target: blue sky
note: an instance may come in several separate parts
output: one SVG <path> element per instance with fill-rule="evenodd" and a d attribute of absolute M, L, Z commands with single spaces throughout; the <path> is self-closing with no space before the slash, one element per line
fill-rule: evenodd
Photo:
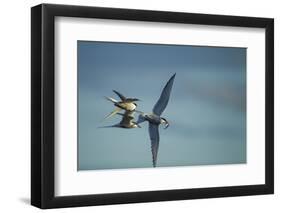
<path fill-rule="evenodd" d="M 116 116 L 105 121 L 102 120 L 115 107 L 103 97 L 108 96 L 118 99 L 112 91 L 113 88 L 128 97 L 136 97 L 142 100 L 138 105 L 138 109 L 149 113 L 158 99 L 164 86 L 173 73 L 177 73 L 174 84 L 169 104 L 162 115 L 170 121 L 171 126 L 165 130 L 160 126 L 160 143 L 157 166 L 185 166 L 246 163 L 246 48 L 235 48 L 171 45 L 141 44 L 85 41 L 78 41 L 78 92 L 79 96 L 78 107 L 79 124 L 78 151 L 78 170 L 133 168 L 143 168 L 152 167 L 152 161 L 147 124 L 143 124 L 141 129 L 127 129 L 111 128 L 101 129 L 96 127 L 119 123 L 120 117 Z"/>

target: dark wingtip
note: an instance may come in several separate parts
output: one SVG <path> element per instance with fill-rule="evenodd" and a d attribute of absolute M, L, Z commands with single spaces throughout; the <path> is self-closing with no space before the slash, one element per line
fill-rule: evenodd
<path fill-rule="evenodd" d="M 156 165 L 156 160 L 153 159 L 153 166 L 155 169 Z"/>
<path fill-rule="evenodd" d="M 99 126 L 95 128 L 99 129 L 104 128 L 109 128 L 111 126 Z"/>
<path fill-rule="evenodd" d="M 126 97 L 119 92 L 115 90 L 111 90 L 122 100 L 125 101 L 126 99 Z"/>
<path fill-rule="evenodd" d="M 120 94 L 118 91 L 113 89 L 112 91 L 119 96 Z"/>
<path fill-rule="evenodd" d="M 127 98 L 130 100 L 134 101 L 138 101 L 140 99 L 134 98 Z"/>
<path fill-rule="evenodd" d="M 174 73 L 170 78 L 168 82 L 174 81 L 174 79 L 176 75 L 176 73 Z"/>
<path fill-rule="evenodd" d="M 167 87 L 169 84 L 173 85 L 174 80 L 176 75 L 176 73 L 174 73 L 170 78 L 166 84 Z M 173 84 L 171 84 L 171 83 L 172 83 Z"/>

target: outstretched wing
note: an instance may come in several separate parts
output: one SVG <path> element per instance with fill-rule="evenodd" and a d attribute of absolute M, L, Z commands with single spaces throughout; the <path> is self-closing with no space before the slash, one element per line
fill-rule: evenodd
<path fill-rule="evenodd" d="M 153 109 L 153 113 L 160 116 L 162 114 L 166 107 L 168 103 L 170 96 L 171 91 L 173 84 L 176 73 L 169 79 L 169 80 L 166 84 L 163 90 L 162 91 L 161 95 L 159 99 L 155 105 Z"/>
<path fill-rule="evenodd" d="M 159 125 L 157 125 L 149 123 L 149 132 L 151 143 L 152 158 L 153 162 L 153 167 L 156 167 L 157 159 L 158 150 L 159 146 Z"/>
<path fill-rule="evenodd" d="M 105 117 L 104 120 L 109 118 L 113 116 L 122 110 L 121 108 L 117 107 L 117 108 L 113 110 L 110 114 Z"/>
<path fill-rule="evenodd" d="M 120 124 L 114 124 L 116 125 L 105 126 L 101 126 L 96 128 L 108 128 L 121 127 Z"/>
<path fill-rule="evenodd" d="M 131 102 L 140 101 L 140 99 L 136 98 L 127 98 L 126 100 L 127 102 Z"/>
<path fill-rule="evenodd" d="M 116 94 L 117 94 L 122 101 L 126 101 L 126 97 L 117 91 L 115 90 L 112 91 Z"/>
<path fill-rule="evenodd" d="M 105 98 L 115 104 L 116 103 L 118 103 L 118 101 L 110 97 L 106 97 L 105 95 Z"/>

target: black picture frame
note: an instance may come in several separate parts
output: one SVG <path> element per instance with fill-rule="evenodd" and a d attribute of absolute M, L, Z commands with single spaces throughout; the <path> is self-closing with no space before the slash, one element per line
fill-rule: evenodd
<path fill-rule="evenodd" d="M 147 202 L 220 197 L 270 194 L 274 193 L 274 20 L 270 18 L 265 18 L 230 16 L 186 13 L 140 10 L 95 7 L 42 4 L 31 8 L 31 124 L 31 204 L 42 209 L 51 208 L 69 207 L 112 204 Z M 265 64 L 266 103 L 265 172 L 265 184 L 258 185 L 232 186 L 205 188 L 152 191 L 121 193 L 65 196 L 56 197 L 54 194 L 55 185 L 54 154 L 55 117 L 54 60 L 54 18 L 58 16 L 109 19 L 154 22 L 192 24 L 245 27 L 256 28 L 264 28 L 266 33 Z"/>

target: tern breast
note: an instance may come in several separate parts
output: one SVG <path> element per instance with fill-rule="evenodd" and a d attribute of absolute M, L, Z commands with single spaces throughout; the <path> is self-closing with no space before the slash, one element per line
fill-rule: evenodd
<path fill-rule="evenodd" d="M 117 106 L 125 110 L 130 111 L 134 111 L 136 108 L 135 104 L 132 103 L 120 102 L 116 104 Z"/>
<path fill-rule="evenodd" d="M 160 116 L 154 114 L 150 114 L 145 116 L 148 121 L 152 123 L 157 125 L 161 123 L 161 119 Z"/>
<path fill-rule="evenodd" d="M 131 103 L 127 103 L 128 110 L 130 111 L 134 111 L 136 108 L 135 104 Z"/>

